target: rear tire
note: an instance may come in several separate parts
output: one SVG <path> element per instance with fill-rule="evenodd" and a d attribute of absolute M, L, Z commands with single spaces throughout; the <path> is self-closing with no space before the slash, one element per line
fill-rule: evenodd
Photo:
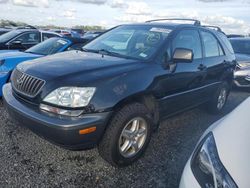
<path fill-rule="evenodd" d="M 214 114 L 218 114 L 222 112 L 224 108 L 227 101 L 230 89 L 229 84 L 225 82 L 220 85 L 222 86 L 220 86 L 212 97 L 212 98 L 207 104 L 207 108 L 210 113 Z"/>
<path fill-rule="evenodd" d="M 126 166 L 131 164 L 140 158 L 143 154 L 147 147 L 151 137 L 152 127 L 153 122 L 151 117 L 150 112 L 143 104 L 137 103 L 133 103 L 125 106 L 117 112 L 111 120 L 109 125 L 106 130 L 102 139 L 98 145 L 99 154 L 100 154 L 102 158 L 114 166 Z"/>

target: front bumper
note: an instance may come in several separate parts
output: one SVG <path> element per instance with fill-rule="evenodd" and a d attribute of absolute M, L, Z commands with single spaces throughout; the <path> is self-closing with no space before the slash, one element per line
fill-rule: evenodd
<path fill-rule="evenodd" d="M 248 69 L 239 69 L 235 71 L 234 76 L 234 84 L 238 87 L 250 87 L 250 68 L 246 68 Z"/>
<path fill-rule="evenodd" d="M 110 116 L 112 112 L 107 112 L 91 114 L 86 114 L 80 117 L 75 118 L 69 117 L 65 117 L 52 114 L 40 111 L 38 106 L 32 105 L 26 102 L 16 98 L 13 94 L 11 84 L 6 84 L 3 88 L 3 97 L 4 103 L 9 113 L 10 117 L 16 120 L 19 124 L 24 125 L 40 136 L 41 136 L 50 141 L 65 148 L 75 150 L 84 149 L 88 149 L 94 147 L 99 141 L 104 133 L 105 127 Z M 80 135 L 78 130 L 80 130 L 94 126 L 96 127 L 96 131 L 88 134 Z"/>

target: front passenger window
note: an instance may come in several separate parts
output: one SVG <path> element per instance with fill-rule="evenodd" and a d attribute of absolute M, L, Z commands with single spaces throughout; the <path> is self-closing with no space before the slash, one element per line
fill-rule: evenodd
<path fill-rule="evenodd" d="M 173 46 L 172 44 L 173 50 L 173 54 L 175 50 L 177 48 L 184 48 L 192 50 L 194 54 L 194 59 L 197 59 L 202 58 L 201 42 L 198 31 L 189 29 L 191 30 L 186 30 L 180 31 L 173 41 Z"/>

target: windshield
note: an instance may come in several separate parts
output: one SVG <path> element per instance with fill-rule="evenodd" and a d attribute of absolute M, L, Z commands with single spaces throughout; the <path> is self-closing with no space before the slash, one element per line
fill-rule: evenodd
<path fill-rule="evenodd" d="M 14 30 L 9 32 L 8 32 L 0 36 L 0 43 L 8 42 L 10 40 L 21 33 L 23 32 L 20 30 Z"/>
<path fill-rule="evenodd" d="M 34 46 L 27 50 L 26 51 L 26 52 L 31 53 L 43 55 L 48 55 L 56 53 L 64 47 L 68 46 L 69 45 L 69 41 L 64 39 L 59 38 L 55 37 L 57 38 L 52 38 L 48 39 L 41 43 Z"/>
<path fill-rule="evenodd" d="M 235 53 L 238 53 L 250 55 L 250 40 L 231 40 L 231 43 Z"/>
<path fill-rule="evenodd" d="M 171 30 L 164 27 L 145 26 L 145 25 L 138 26 L 134 26 L 130 25 L 131 26 L 121 26 L 114 29 L 102 35 L 85 46 L 84 49 L 85 51 L 100 52 L 111 52 L 107 54 L 115 56 L 118 55 L 130 58 L 143 60 L 147 60 L 151 58 L 157 51 L 163 43 L 167 37 Z"/>

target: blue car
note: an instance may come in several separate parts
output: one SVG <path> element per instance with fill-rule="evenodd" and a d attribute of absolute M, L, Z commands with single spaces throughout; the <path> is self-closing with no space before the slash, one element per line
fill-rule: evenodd
<path fill-rule="evenodd" d="M 86 39 L 74 38 L 67 37 L 63 38 L 55 37 L 56 38 L 51 38 L 39 44 L 34 46 L 26 51 L 22 52 L 15 50 L 0 50 L 0 97 L 2 97 L 2 86 L 9 81 L 12 70 L 21 62 L 34 59 L 53 54 L 65 51 L 74 50 L 81 50 L 84 45 L 85 45 L 87 41 Z"/>

